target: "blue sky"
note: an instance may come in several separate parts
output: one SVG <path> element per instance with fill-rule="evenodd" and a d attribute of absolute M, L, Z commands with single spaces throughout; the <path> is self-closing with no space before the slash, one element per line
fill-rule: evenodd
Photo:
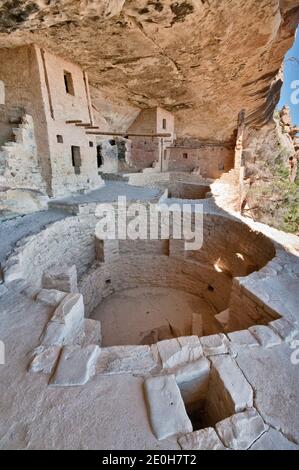
<path fill-rule="evenodd" d="M 278 107 L 280 109 L 285 105 L 290 105 L 293 122 L 294 124 L 299 125 L 299 104 L 292 104 L 291 99 L 292 92 L 294 91 L 291 87 L 291 83 L 295 80 L 299 80 L 299 63 L 287 59 L 292 57 L 296 57 L 299 61 L 299 28 L 298 28 L 295 42 L 293 46 L 286 55 L 284 69 L 284 84 L 281 93 L 281 98 Z M 299 95 L 297 92 L 297 96 Z"/>

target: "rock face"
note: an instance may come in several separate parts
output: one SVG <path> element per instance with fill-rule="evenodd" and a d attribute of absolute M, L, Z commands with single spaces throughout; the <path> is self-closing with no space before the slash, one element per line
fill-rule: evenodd
<path fill-rule="evenodd" d="M 186 0 L 153 0 L 115 0 L 99 2 L 92 0 L 81 2 L 66 0 L 60 2 L 8 0 L 0 4 L 0 47 L 8 47 L 33 42 L 78 63 L 88 70 L 91 83 L 95 88 L 93 96 L 96 109 L 105 97 L 122 106 L 117 113 L 112 106 L 104 108 L 104 116 L 113 128 L 128 127 L 136 115 L 136 109 L 160 106 L 176 113 L 178 134 L 215 140 L 230 139 L 236 127 L 237 116 L 241 108 L 246 108 L 248 122 L 260 125 L 268 121 L 278 99 L 281 82 L 276 80 L 285 52 L 291 47 L 299 13 L 299 0 L 224 0 L 217 2 Z"/>

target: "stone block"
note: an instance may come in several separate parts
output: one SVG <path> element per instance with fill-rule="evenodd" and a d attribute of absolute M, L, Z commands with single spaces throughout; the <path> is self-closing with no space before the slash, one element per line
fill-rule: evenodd
<path fill-rule="evenodd" d="M 85 347 L 75 346 L 67 346 L 63 348 L 55 373 L 51 381 L 51 385 L 60 386 L 68 386 L 83 385 L 88 382 L 89 379 L 95 375 L 97 360 L 100 354 L 100 348 L 96 345 L 89 345 Z"/>
<path fill-rule="evenodd" d="M 265 348 L 268 348 L 281 344 L 282 341 L 278 334 L 274 332 L 274 330 L 264 325 L 257 325 L 250 327 L 249 330 L 255 337 L 258 341 L 261 346 Z"/>
<path fill-rule="evenodd" d="M 199 340 L 197 336 L 192 336 L 188 337 L 181 337 L 173 339 L 161 341 L 157 343 L 157 347 L 162 361 L 163 368 L 170 369 L 174 368 L 179 365 L 199 359 L 203 354 L 201 345 Z"/>
<path fill-rule="evenodd" d="M 47 325 L 42 340 L 42 345 L 61 345 L 72 344 L 76 342 L 83 332 L 84 320 L 84 309 L 83 298 L 81 294 L 67 294 L 56 309 L 51 319 Z"/>
<path fill-rule="evenodd" d="M 234 346 L 255 347 L 259 346 L 259 344 L 255 337 L 247 330 L 243 330 L 239 331 L 233 332 L 227 335 L 229 339 Z"/>
<path fill-rule="evenodd" d="M 73 293 L 78 292 L 77 279 L 77 270 L 75 265 L 70 266 L 56 266 L 51 268 L 43 274 L 42 283 L 43 288 L 48 289 L 54 289 L 66 292 Z"/>
<path fill-rule="evenodd" d="M 261 436 L 250 448 L 250 450 L 299 450 L 299 445 L 296 444 L 290 441 L 285 437 L 278 431 L 271 428 Z"/>
<path fill-rule="evenodd" d="M 105 375 L 126 374 L 145 375 L 159 368 L 156 357 L 153 352 L 152 348 L 144 345 L 145 346 L 118 346 L 102 348 L 100 357 L 97 364 L 97 373 Z"/>
<path fill-rule="evenodd" d="M 299 331 L 299 325 L 291 323 L 285 319 L 281 318 L 276 320 L 269 323 L 269 327 L 273 329 L 275 333 L 277 333 L 284 341 L 289 342 L 291 341 L 298 335 Z"/>
<path fill-rule="evenodd" d="M 224 334 L 220 333 L 221 334 L 218 334 L 207 336 L 200 338 L 201 346 L 202 344 L 203 351 L 206 356 L 210 356 L 229 353 L 228 352 L 228 346 L 229 342 L 227 338 Z"/>
<path fill-rule="evenodd" d="M 212 366 L 210 375 L 209 386 L 206 405 L 206 411 L 210 421 L 214 423 L 233 414 L 244 410 L 253 406 L 253 392 L 251 387 L 245 378 L 241 370 L 231 356 L 227 355 L 220 355 L 215 357 L 211 357 Z"/>
<path fill-rule="evenodd" d="M 57 307 L 67 294 L 64 292 L 53 289 L 42 289 L 38 294 L 36 297 L 36 300 L 50 306 Z"/>
<path fill-rule="evenodd" d="M 179 433 L 188 433 L 193 431 L 192 424 L 186 412 L 185 406 L 175 379 L 175 375 L 162 376 L 152 377 L 145 380 L 145 389 L 147 401 L 149 409 L 149 416 L 152 429 L 157 439 L 160 440 Z"/>
<path fill-rule="evenodd" d="M 112 262 L 118 259 L 119 257 L 119 240 L 102 240 L 98 238 L 95 238 L 96 259 L 102 262 Z"/>
<path fill-rule="evenodd" d="M 189 433 L 182 436 L 178 439 L 178 443 L 183 450 L 227 450 L 223 444 L 220 440 L 214 428 L 210 427 L 211 428 L 207 428 Z"/>
<path fill-rule="evenodd" d="M 260 416 L 255 409 L 251 409 L 242 413 L 238 413 L 216 424 L 216 430 L 219 437 L 226 447 L 235 450 L 247 450 L 268 428 Z"/>

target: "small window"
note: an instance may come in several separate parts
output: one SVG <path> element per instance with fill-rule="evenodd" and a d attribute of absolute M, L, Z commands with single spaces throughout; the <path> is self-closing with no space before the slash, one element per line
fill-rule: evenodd
<path fill-rule="evenodd" d="M 162 125 L 163 129 L 166 129 L 167 127 L 167 122 L 165 118 L 163 118 Z"/>
<path fill-rule="evenodd" d="M 74 168 L 75 172 L 75 174 L 80 174 L 81 170 L 80 171 L 81 164 L 81 160 L 80 147 L 78 146 L 72 146 L 71 148 L 72 160 L 72 164 Z"/>
<path fill-rule="evenodd" d="M 187 153 L 183 153 L 183 158 L 186 159 L 188 158 L 188 154 Z"/>
<path fill-rule="evenodd" d="M 167 150 L 164 150 L 164 160 L 168 159 L 167 158 Z"/>
<path fill-rule="evenodd" d="M 64 71 L 64 80 L 66 93 L 75 96 L 74 89 L 73 81 L 71 73 Z"/>
<path fill-rule="evenodd" d="M 116 143 L 115 139 L 110 139 L 109 142 L 111 146 L 115 146 L 116 144 Z"/>
<path fill-rule="evenodd" d="M 89 141 L 89 147 L 93 147 L 94 145 L 95 144 L 91 141 Z"/>
<path fill-rule="evenodd" d="M 63 143 L 63 136 L 62 135 L 58 135 L 56 136 L 57 140 L 57 143 Z"/>

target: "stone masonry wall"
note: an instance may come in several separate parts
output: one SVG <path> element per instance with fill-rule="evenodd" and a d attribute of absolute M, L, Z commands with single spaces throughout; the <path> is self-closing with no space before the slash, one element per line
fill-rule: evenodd
<path fill-rule="evenodd" d="M 170 171 L 191 171 L 199 168 L 201 176 L 214 179 L 220 177 L 222 173 L 229 171 L 233 167 L 234 159 L 234 154 L 233 149 L 228 146 L 222 145 L 214 145 L 185 140 L 175 141 L 175 145 L 170 146 L 166 151 L 166 160 L 162 165 Z"/>

